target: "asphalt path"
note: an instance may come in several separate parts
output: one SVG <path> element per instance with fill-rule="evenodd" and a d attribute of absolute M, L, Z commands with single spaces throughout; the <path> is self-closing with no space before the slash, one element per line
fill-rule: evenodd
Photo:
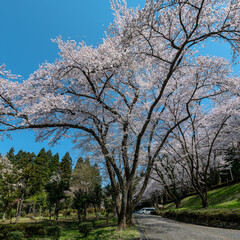
<path fill-rule="evenodd" d="M 139 215 L 134 215 L 147 240 L 240 240 L 240 230 L 236 230 L 217 228 L 208 227 L 190 224 L 179 222 L 172 220 L 160 217 L 160 216 L 137 214 Z"/>

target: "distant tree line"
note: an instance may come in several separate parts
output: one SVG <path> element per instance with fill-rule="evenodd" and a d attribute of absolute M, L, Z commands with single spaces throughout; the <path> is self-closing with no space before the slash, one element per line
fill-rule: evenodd
<path fill-rule="evenodd" d="M 43 147 L 37 155 L 32 153 L 21 150 L 16 154 L 13 146 L 5 156 L 0 156 L 0 215 L 3 222 L 8 218 L 17 222 L 21 216 L 27 216 L 33 218 L 38 215 L 41 219 L 43 215 L 52 219 L 53 216 L 57 222 L 60 212 L 67 215 L 76 210 L 79 221 L 86 220 L 87 208 L 93 207 L 97 219 L 101 205 L 105 203 L 107 212 L 112 211 L 112 205 L 111 194 L 103 194 L 102 187 L 102 181 L 99 169 L 97 165 L 91 165 L 89 159 L 84 159 L 80 157 L 77 161 L 73 169 L 73 161 L 68 151 L 61 160 L 58 153 L 53 154 L 51 150 L 46 151 Z"/>

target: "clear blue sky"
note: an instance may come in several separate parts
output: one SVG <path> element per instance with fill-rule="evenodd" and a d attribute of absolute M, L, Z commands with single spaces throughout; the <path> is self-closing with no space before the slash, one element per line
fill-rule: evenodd
<path fill-rule="evenodd" d="M 2 9 L 0 17 L 1 26 L 0 49 L 0 64 L 6 63 L 7 69 L 10 69 L 13 73 L 21 75 L 25 80 L 33 72 L 37 69 L 39 65 L 45 61 L 52 62 L 58 57 L 58 50 L 56 45 L 50 41 L 60 35 L 65 39 L 69 38 L 78 41 L 84 40 L 88 45 L 96 45 L 101 42 L 106 28 L 113 19 L 112 13 L 109 0 L 6 0 L 1 2 Z M 4 139 L 0 144 L 0 153 L 5 154 L 13 145 L 17 154 L 20 149 L 32 152 L 38 153 L 42 147 L 49 149 L 47 142 L 41 143 L 36 143 L 33 132 L 24 131 L 20 133 L 16 132 L 12 134 L 13 140 Z M 71 150 L 72 146 L 71 142 L 66 140 L 50 150 L 54 153 L 59 152 L 61 159 L 68 150 L 75 161 L 78 153 Z M 219 48 L 214 45 L 206 49 L 206 54 L 211 48 L 212 54 L 230 57 L 227 50 L 223 46 Z M 145 0 L 127 0 L 129 6 L 143 6 Z"/>
<path fill-rule="evenodd" d="M 69 38 L 80 42 L 84 40 L 90 45 L 97 45 L 104 36 L 104 32 L 106 28 L 113 19 L 112 13 L 109 0 L 7 0 L 1 2 L 1 10 L 0 18 L 1 26 L 0 49 L 0 65 L 5 63 L 7 68 L 13 73 L 21 75 L 25 80 L 33 72 L 37 69 L 40 64 L 46 61 L 53 62 L 58 56 L 58 47 L 50 41 L 60 35 L 65 39 Z M 16 153 L 21 149 L 32 152 L 38 153 L 42 147 L 49 149 L 47 142 L 41 143 L 35 143 L 34 132 L 25 131 L 20 132 L 16 132 L 12 134 L 12 140 L 6 139 L 0 143 L 0 152 L 3 156 L 13 145 Z M 50 150 L 54 153 L 59 152 L 61 159 L 68 150 L 75 161 L 78 153 L 71 150 L 72 146 L 71 142 L 66 140 Z M 129 6 L 136 6 L 141 3 L 143 6 L 144 0 L 128 0 Z"/>

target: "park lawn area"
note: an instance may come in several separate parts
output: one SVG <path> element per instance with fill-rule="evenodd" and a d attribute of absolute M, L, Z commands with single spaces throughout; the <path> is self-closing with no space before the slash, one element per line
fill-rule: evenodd
<path fill-rule="evenodd" d="M 229 209 L 229 211 L 234 211 L 240 209 L 240 183 L 238 183 L 231 186 L 229 186 L 209 191 L 208 194 L 208 198 L 209 208 L 207 209 L 225 209 L 225 210 Z M 197 195 L 196 195 L 184 198 L 181 202 L 181 206 L 180 210 L 198 210 L 202 208 L 201 201 L 200 197 Z M 171 210 L 175 208 L 175 204 L 174 203 L 170 203 L 165 206 L 166 211 L 171 209 Z"/>
<path fill-rule="evenodd" d="M 61 216 L 58 222 L 52 221 L 54 220 L 49 220 L 45 219 L 41 220 L 37 218 L 35 220 L 31 220 L 26 218 L 21 218 L 18 224 L 5 224 L 15 226 L 19 225 L 21 229 L 23 229 L 23 225 L 27 226 L 28 225 L 41 225 L 41 229 L 42 228 L 52 225 L 50 226 L 58 225 L 62 227 L 62 233 L 60 239 L 71 240 L 83 239 L 86 240 L 97 240 L 95 239 L 101 240 L 110 239 L 115 240 L 126 239 L 124 240 L 140 239 L 140 234 L 137 227 L 133 226 L 124 231 L 117 231 L 117 219 L 111 216 L 107 225 L 106 219 L 104 216 L 100 216 L 99 220 L 97 222 L 93 216 L 88 217 L 87 221 L 93 223 L 94 229 L 90 232 L 88 237 L 84 237 L 83 234 L 79 233 L 78 227 L 79 223 L 77 220 L 76 216 L 69 218 L 65 218 Z M 26 239 L 39 240 L 41 239 L 50 240 L 51 238 L 47 236 L 40 236 L 34 235 L 34 236 L 23 238 Z"/>
<path fill-rule="evenodd" d="M 89 236 L 85 238 L 83 235 L 79 233 L 78 228 L 79 223 L 77 222 L 68 225 L 64 224 L 62 225 L 63 227 L 63 233 L 60 239 L 80 239 L 93 240 L 100 239 L 98 240 L 110 239 L 115 240 L 122 239 L 129 240 L 136 239 L 140 239 L 140 235 L 138 230 L 136 226 L 131 227 L 124 231 L 117 231 L 117 219 L 113 217 L 109 219 L 109 223 L 107 224 L 105 218 L 101 218 L 97 221 L 91 220 L 94 224 L 94 230 L 92 230 L 89 234 Z"/>

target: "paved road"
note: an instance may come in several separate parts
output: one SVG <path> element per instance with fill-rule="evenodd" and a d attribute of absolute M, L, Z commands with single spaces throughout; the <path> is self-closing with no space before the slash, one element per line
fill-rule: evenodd
<path fill-rule="evenodd" d="M 217 228 L 207 227 L 190 224 L 178 222 L 158 216 L 148 215 L 135 215 L 135 216 L 147 239 L 148 240 L 240 240 L 240 230 L 233 230 Z"/>

